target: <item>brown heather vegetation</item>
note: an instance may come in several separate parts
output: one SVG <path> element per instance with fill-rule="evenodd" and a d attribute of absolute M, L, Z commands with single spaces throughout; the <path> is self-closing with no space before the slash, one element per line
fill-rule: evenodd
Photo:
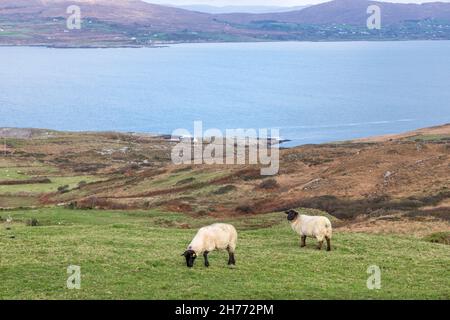
<path fill-rule="evenodd" d="M 81 209 L 142 209 L 159 208 L 192 216 L 230 217 L 274 212 L 296 207 L 320 209 L 340 220 L 339 227 L 342 231 L 382 233 L 409 233 L 419 236 L 450 230 L 450 124 L 403 134 L 318 145 L 307 145 L 281 150 L 280 173 L 274 177 L 261 177 L 259 166 L 193 165 L 175 166 L 170 161 L 170 151 L 173 143 L 159 136 L 115 133 L 74 133 L 18 129 L 0 130 L 0 134 L 6 137 L 7 149 L 0 159 L 0 207 L 7 208 L 46 206 L 62 206 Z"/>

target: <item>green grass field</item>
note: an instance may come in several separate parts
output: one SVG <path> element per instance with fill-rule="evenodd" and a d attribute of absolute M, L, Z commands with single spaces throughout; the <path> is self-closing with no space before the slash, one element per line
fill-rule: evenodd
<path fill-rule="evenodd" d="M 46 176 L 51 175 L 57 171 L 57 169 L 52 167 L 41 165 L 20 166 L 18 167 L 13 164 L 9 164 L 6 166 L 2 166 L 5 162 L 0 161 L 0 181 L 17 180 L 22 180 L 31 178 L 34 176 Z"/>
<path fill-rule="evenodd" d="M 126 212 L 49 208 L 37 210 L 15 211 L 0 211 L 0 299 L 265 299 L 450 299 L 450 247 L 410 237 L 388 236 L 336 232 L 333 239 L 333 252 L 316 251 L 314 241 L 310 239 L 307 248 L 300 249 L 298 236 L 291 230 L 283 214 L 277 213 L 237 218 L 227 220 L 235 225 L 239 233 L 236 267 L 228 267 L 226 252 L 214 252 L 210 254 L 210 267 L 205 269 L 199 257 L 193 269 L 188 269 L 181 254 L 194 235 L 199 226 L 213 222 L 212 217 L 196 218 L 157 210 Z M 67 275 L 66 270 L 69 265 L 81 266 L 81 290 L 70 290 L 66 288 Z M 369 290 L 366 286 L 369 265 L 377 265 L 382 269 L 380 290 Z M 35 227 L 27 226 L 26 221 L 35 217 L 40 225 Z M 14 218 L 12 224 L 5 221 L 7 216 Z"/>

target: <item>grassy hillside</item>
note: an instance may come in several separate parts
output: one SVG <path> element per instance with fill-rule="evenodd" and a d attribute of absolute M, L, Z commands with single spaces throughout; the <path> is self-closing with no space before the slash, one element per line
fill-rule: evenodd
<path fill-rule="evenodd" d="M 450 299 L 450 175 L 450 124 L 404 134 L 319 145 L 312 145 L 280 150 L 280 173 L 272 177 L 261 177 L 259 167 L 247 165 L 220 166 L 198 165 L 174 166 L 169 159 L 172 143 L 163 137 L 114 133 L 73 133 L 24 129 L 0 129 L 4 146 L 0 159 L 0 299 L 169 299 L 313 299 Z M 211 268 L 204 268 L 200 257 L 192 271 L 188 269 L 181 254 L 199 227 L 218 221 L 233 222 L 239 233 L 236 267 L 227 267 L 227 253 L 214 252 L 210 256 Z M 301 207 L 306 214 L 329 216 L 334 226 L 333 252 L 317 251 L 313 240 L 309 240 L 307 248 L 299 249 L 299 238 L 290 228 L 282 209 Z M 81 290 L 67 290 L 68 265 L 81 265 L 82 279 Z M 380 290 L 367 290 L 367 267 L 377 264 L 382 270 Z"/>
<path fill-rule="evenodd" d="M 290 228 L 283 213 L 274 213 L 217 219 L 210 217 L 201 218 L 158 210 L 128 211 L 71 210 L 59 208 L 44 208 L 37 210 L 2 211 L 0 226 L 0 299 L 194 299 L 387 299 L 450 299 L 450 251 L 447 245 L 433 243 L 407 236 L 382 235 L 336 232 L 333 241 L 333 252 L 317 251 L 311 239 L 306 248 L 299 249 L 299 239 Z M 236 267 L 227 267 L 227 253 L 213 252 L 210 256 L 211 267 L 205 269 L 199 257 L 193 269 L 188 269 L 180 255 L 195 233 L 199 226 L 218 220 L 231 222 L 237 227 L 239 234 Z M 70 265 L 81 265 L 82 281 L 80 290 L 66 290 L 66 268 Z M 367 290 L 367 266 L 376 264 L 382 269 L 382 288 L 378 290 Z M 26 222 L 33 218 L 38 220 L 39 226 L 28 226 Z M 13 218 L 10 224 L 4 220 L 9 216 Z M 303 211 L 312 214 L 319 212 Z"/>

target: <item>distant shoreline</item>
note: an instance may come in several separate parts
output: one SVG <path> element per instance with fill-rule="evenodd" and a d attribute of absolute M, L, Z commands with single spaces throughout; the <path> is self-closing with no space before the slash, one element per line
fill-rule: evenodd
<path fill-rule="evenodd" d="M 146 138 L 161 138 L 165 140 L 170 141 L 171 134 L 154 133 L 144 132 L 132 132 L 108 130 L 104 131 L 83 130 L 79 131 L 71 130 L 59 130 L 35 128 L 0 127 L 0 139 L 26 139 L 52 137 L 52 135 L 65 134 L 91 134 L 96 135 L 109 134 L 113 134 Z M 322 145 L 346 142 L 353 143 L 369 143 L 384 142 L 392 140 L 412 137 L 420 135 L 450 135 L 450 123 L 445 123 L 437 125 L 404 132 L 398 132 L 387 134 L 372 136 L 341 141 L 339 140 L 321 143 L 313 143 L 301 144 L 293 146 L 284 147 L 282 148 L 290 149 L 306 145 Z M 280 145 L 285 142 L 289 142 L 289 136 L 279 142 Z"/>
<path fill-rule="evenodd" d="M 119 45 L 115 46 L 89 45 L 72 46 L 68 45 L 32 44 L 0 44 L 0 48 L 15 48 L 20 47 L 58 49 L 144 49 L 149 48 L 147 49 L 167 48 L 175 45 L 192 44 L 192 45 L 199 44 L 236 44 L 281 43 L 350 43 L 389 42 L 445 42 L 450 41 L 450 39 L 376 39 L 360 39 L 362 40 L 353 39 L 351 40 L 291 40 L 281 41 L 277 40 L 269 41 L 271 40 L 257 41 L 208 41 L 200 42 L 202 41 L 194 42 L 173 42 L 161 43 L 153 45 Z"/>

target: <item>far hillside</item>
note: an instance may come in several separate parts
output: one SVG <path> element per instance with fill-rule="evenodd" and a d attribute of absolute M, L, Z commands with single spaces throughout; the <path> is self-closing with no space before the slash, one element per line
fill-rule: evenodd
<path fill-rule="evenodd" d="M 244 12 L 220 13 L 201 12 L 189 7 L 194 10 L 158 5 L 138 0 L 43 0 L 1 0 L 0 5 L 0 45 L 32 45 L 58 47 L 137 47 L 171 43 L 190 42 L 236 42 L 259 41 L 332 41 L 368 40 L 450 40 L 450 3 L 401 4 L 361 0 L 336 0 L 303 8 L 296 8 L 292 11 L 253 13 Z M 380 7 L 382 29 L 369 30 L 366 23 L 368 16 L 367 9 L 371 4 Z M 67 8 L 75 3 L 80 9 L 82 22 L 81 29 L 67 29 L 68 16 Z"/>

